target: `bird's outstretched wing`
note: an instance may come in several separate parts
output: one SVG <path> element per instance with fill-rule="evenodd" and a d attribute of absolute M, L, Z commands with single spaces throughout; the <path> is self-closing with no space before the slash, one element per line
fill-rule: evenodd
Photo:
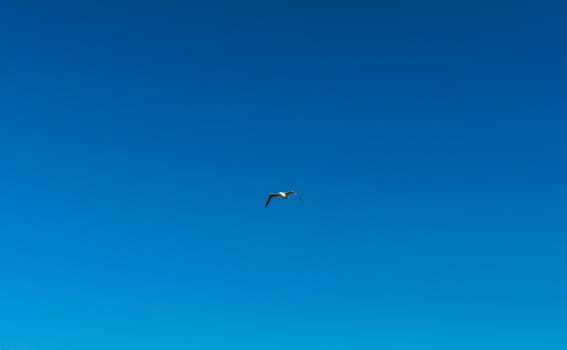
<path fill-rule="evenodd" d="M 291 191 L 286 192 L 286 195 L 296 195 L 298 199 L 302 200 L 302 199 L 298 193 L 293 190 L 289 190 Z"/>
<path fill-rule="evenodd" d="M 275 194 L 270 194 L 267 199 L 266 203 L 265 204 L 265 208 L 267 208 L 272 198 L 276 196 Z"/>

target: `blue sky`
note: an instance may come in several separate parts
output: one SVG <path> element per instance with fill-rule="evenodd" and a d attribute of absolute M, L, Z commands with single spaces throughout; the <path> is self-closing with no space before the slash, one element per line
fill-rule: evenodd
<path fill-rule="evenodd" d="M 567 349 L 567 180 L 567 45 L 567 6 L 558 3 L 450 2 L 212 2 L 74 2 L 2 3 L 0 7 L 0 160 L 0 350 L 181 349 L 295 349 L 403 350 L 416 349 Z M 263 206 L 267 192 L 292 189 L 301 193 L 304 200 L 274 201 L 267 210 Z"/>

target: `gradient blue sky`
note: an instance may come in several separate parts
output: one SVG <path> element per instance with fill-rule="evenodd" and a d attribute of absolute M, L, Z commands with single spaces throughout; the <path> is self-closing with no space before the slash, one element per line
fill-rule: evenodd
<path fill-rule="evenodd" d="M 0 6 L 0 350 L 182 349 L 305 350 L 446 350 L 465 349 L 564 350 L 567 346 L 567 7 L 558 2 L 422 1 L 397 2 L 152 2 L 80 1 L 2 2 Z M 302 193 L 304 200 L 274 201 L 269 209 L 263 207 L 266 193 L 293 188 Z"/>

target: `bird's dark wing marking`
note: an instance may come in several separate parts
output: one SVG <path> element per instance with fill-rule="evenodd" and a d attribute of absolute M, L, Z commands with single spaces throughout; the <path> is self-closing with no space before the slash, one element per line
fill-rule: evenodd
<path fill-rule="evenodd" d="M 265 204 L 265 208 L 267 208 L 271 200 L 274 196 L 277 196 L 274 194 L 270 194 L 268 197 L 268 198 Z"/>

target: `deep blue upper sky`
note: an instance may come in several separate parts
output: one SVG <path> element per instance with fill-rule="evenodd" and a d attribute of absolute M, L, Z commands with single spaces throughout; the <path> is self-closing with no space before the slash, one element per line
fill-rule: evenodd
<path fill-rule="evenodd" d="M 0 350 L 290 349 L 411 350 L 498 349 L 565 350 L 567 342 L 567 5 L 548 2 L 449 1 L 409 2 L 165 2 L 3 2 L 0 7 Z M 292 189 L 301 193 L 304 200 L 275 200 L 267 210 L 263 206 L 267 192 Z"/>

